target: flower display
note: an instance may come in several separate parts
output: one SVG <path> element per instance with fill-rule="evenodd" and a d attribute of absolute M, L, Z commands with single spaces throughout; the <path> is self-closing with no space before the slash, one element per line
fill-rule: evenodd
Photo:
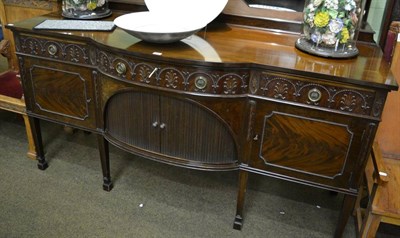
<path fill-rule="evenodd" d="M 80 11 L 84 11 L 88 10 L 91 11 L 95 10 L 95 9 L 103 6 L 106 2 L 106 0 L 63 0 L 64 2 L 65 8 L 70 9 L 75 9 Z"/>
<path fill-rule="evenodd" d="M 340 44 L 345 44 L 354 37 L 358 22 L 358 16 L 361 11 L 360 4 L 361 6 L 361 0 L 309 0 L 306 5 L 304 11 L 304 34 L 306 38 L 316 44 L 321 44 L 330 47 L 336 47 Z"/>
<path fill-rule="evenodd" d="M 62 0 L 62 15 L 67 18 L 80 19 L 96 19 L 106 17 L 112 14 L 108 7 L 108 0 Z"/>

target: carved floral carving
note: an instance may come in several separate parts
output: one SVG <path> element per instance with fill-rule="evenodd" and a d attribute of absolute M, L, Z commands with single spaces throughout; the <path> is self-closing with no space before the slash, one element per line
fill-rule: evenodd
<path fill-rule="evenodd" d="M 251 79 L 250 83 L 250 87 L 251 93 L 256 94 L 257 91 L 259 87 L 259 82 L 258 77 L 252 76 Z"/>
<path fill-rule="evenodd" d="M 65 56 L 69 58 L 71 62 L 73 62 L 78 63 L 80 60 L 80 58 L 85 58 L 83 50 L 84 49 L 75 45 L 67 45 L 65 48 Z"/>
<path fill-rule="evenodd" d="M 179 78 L 177 72 L 176 73 L 173 69 L 169 69 L 165 74 L 166 87 L 169 88 L 177 88 L 178 78 Z"/>
<path fill-rule="evenodd" d="M 152 68 L 148 65 L 144 64 L 138 64 L 137 69 L 138 67 L 137 73 L 138 71 L 137 76 L 140 82 L 148 84 L 150 81 L 148 76 L 153 72 L 154 68 Z"/>
<path fill-rule="evenodd" d="M 70 44 L 66 44 L 56 41 L 46 39 L 42 39 L 30 37 L 17 37 L 17 39 L 20 43 L 20 46 L 17 51 L 33 55 L 52 58 L 66 61 L 76 63 L 89 64 L 89 51 L 86 45 Z M 49 52 L 49 46 L 52 46 L 54 50 L 53 52 Z"/>
<path fill-rule="evenodd" d="M 193 68 L 176 66 L 172 66 L 168 64 L 164 65 L 160 65 L 149 62 L 145 62 L 135 58 L 120 58 L 109 52 L 97 50 L 99 70 L 119 78 L 122 78 L 116 71 L 114 66 L 116 61 L 121 61 L 128 62 L 129 66 L 127 70 L 126 78 L 122 77 L 125 80 L 134 81 L 140 83 L 155 85 L 171 89 L 206 93 L 231 95 L 236 94 L 242 94 L 247 93 L 249 73 L 247 70 L 238 73 L 226 72 L 221 73 L 217 71 L 200 70 L 194 67 Z M 196 77 L 201 75 L 206 81 L 207 87 L 200 89 L 194 86 Z"/>
<path fill-rule="evenodd" d="M 236 93 L 238 84 L 237 79 L 231 76 L 229 76 L 224 82 L 224 93 L 227 94 L 234 94 Z"/>
<path fill-rule="evenodd" d="M 247 69 L 229 72 L 212 69 L 212 71 L 204 70 L 194 67 L 185 67 L 178 65 L 174 66 L 167 63 L 156 64 L 132 57 L 119 57 L 113 53 L 97 49 L 89 50 L 89 46 L 71 43 L 67 44 L 47 39 L 40 39 L 32 37 L 17 37 L 20 47 L 18 51 L 29 54 L 77 63 L 89 64 L 95 62 L 99 70 L 123 80 L 133 81 L 172 89 L 205 93 L 230 95 L 251 93 L 280 100 L 291 101 L 316 106 L 329 108 L 351 113 L 366 115 L 379 116 L 381 108 L 373 103 L 376 96 L 373 92 L 346 88 L 334 85 L 327 85 L 316 82 L 310 82 L 304 79 L 297 78 L 263 72 L 256 74 L 249 81 L 250 73 Z M 316 101 L 308 99 L 307 94 L 313 89 L 321 92 L 321 99 Z M 206 87 L 200 89 L 195 86 L 195 78 L 201 75 L 205 81 Z M 116 66 L 120 61 L 124 64 L 126 71 L 122 74 L 117 72 Z M 50 44 L 56 53 L 47 51 Z"/>
<path fill-rule="evenodd" d="M 297 102 L 316 106 L 320 106 L 340 110 L 345 112 L 356 113 L 366 115 L 370 115 L 373 102 L 375 96 L 373 92 L 344 88 L 340 88 L 339 86 L 327 85 L 302 80 L 293 78 L 288 78 L 276 75 L 263 72 L 259 79 L 259 90 L 253 89 L 250 91 L 256 92 L 262 96 L 283 100 Z M 321 100 L 316 101 L 312 101 L 307 97 L 308 92 L 313 89 L 318 89 L 321 93 Z M 257 84 L 252 82 L 252 87 Z"/>

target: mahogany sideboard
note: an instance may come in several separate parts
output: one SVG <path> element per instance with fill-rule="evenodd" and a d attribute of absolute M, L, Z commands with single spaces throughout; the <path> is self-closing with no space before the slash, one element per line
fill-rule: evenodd
<path fill-rule="evenodd" d="M 387 62 L 383 61 L 381 49 L 374 44 L 358 42 L 360 54 L 356 58 L 336 60 L 311 56 L 295 49 L 294 44 L 300 35 L 245 27 L 219 22 L 209 25 L 206 29 L 187 39 L 173 44 L 152 44 L 143 42 L 117 28 L 112 32 L 58 31 L 36 30 L 31 29 L 46 19 L 61 19 L 56 13 L 27 20 L 7 26 L 14 34 L 28 114 L 32 123 L 37 151 L 38 167 L 43 170 L 47 167 L 41 139 L 40 120 L 46 120 L 80 129 L 97 134 L 103 177 L 103 188 L 108 191 L 112 189 L 109 161 L 109 143 L 132 153 L 169 164 L 193 169 L 210 170 L 239 170 L 239 188 L 234 228 L 240 229 L 242 225 L 244 199 L 249 172 L 273 177 L 345 194 L 342 210 L 334 237 L 340 237 L 351 213 L 371 146 L 377 129 L 388 92 L 398 88 Z M 114 17 L 120 13 L 114 12 Z"/>

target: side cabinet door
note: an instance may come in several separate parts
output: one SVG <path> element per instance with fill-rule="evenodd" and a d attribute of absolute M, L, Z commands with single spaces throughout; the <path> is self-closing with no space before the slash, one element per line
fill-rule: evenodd
<path fill-rule="evenodd" d="M 362 121 L 357 122 L 349 116 L 342 115 L 315 110 L 276 104 L 272 102 L 267 103 L 259 103 L 255 123 L 255 130 L 258 140 L 254 141 L 251 158 L 249 162 L 250 166 L 284 176 L 327 186 L 333 186 L 346 189 L 350 186 L 353 168 L 359 163 L 360 143 L 362 136 L 365 132 Z"/>
<path fill-rule="evenodd" d="M 140 149 L 158 153 L 160 145 L 160 139 L 159 126 L 160 122 L 159 117 L 159 96 L 154 94 L 130 90 L 114 94 L 109 100 L 106 107 L 105 118 L 105 128 L 107 135 L 112 141 L 125 147 L 138 147 Z"/>
<path fill-rule="evenodd" d="M 42 117 L 50 118 L 59 122 L 66 123 L 75 126 L 81 126 L 86 128 L 95 129 L 95 112 L 92 74 L 91 69 L 77 66 L 35 59 L 27 57 L 24 60 L 24 72 L 23 83 L 27 108 L 31 112 Z"/>
<path fill-rule="evenodd" d="M 232 135 L 229 130 L 228 126 L 220 120 L 216 114 L 194 102 L 187 100 L 177 99 L 170 97 L 160 96 L 161 114 L 161 153 L 168 155 L 176 159 L 181 161 L 180 163 L 192 164 L 197 167 L 199 165 L 209 166 L 224 168 L 232 168 L 237 166 L 237 149 Z"/>

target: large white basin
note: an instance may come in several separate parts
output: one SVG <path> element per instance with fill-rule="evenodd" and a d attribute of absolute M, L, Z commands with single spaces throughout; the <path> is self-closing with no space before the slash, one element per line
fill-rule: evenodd
<path fill-rule="evenodd" d="M 148 42 L 157 43 L 168 43 L 175 42 L 190 36 L 205 26 L 199 25 L 188 25 L 183 22 L 177 22 L 170 20 L 164 19 L 158 15 L 150 12 L 138 12 L 123 15 L 119 17 L 114 20 L 114 24 L 128 33 L 140 39 Z"/>
<path fill-rule="evenodd" d="M 150 12 L 163 16 L 167 18 L 175 18 L 179 21 L 185 21 L 191 24 L 206 25 L 216 18 L 223 10 L 227 4 L 228 0 L 144 0 L 145 3 Z"/>
<path fill-rule="evenodd" d="M 144 41 L 156 43 L 169 43 L 181 40 L 195 33 L 204 27 L 213 20 L 221 13 L 228 1 L 229 0 L 144 0 L 149 11 L 126 14 L 119 17 L 114 20 L 115 25 L 132 35 Z"/>

